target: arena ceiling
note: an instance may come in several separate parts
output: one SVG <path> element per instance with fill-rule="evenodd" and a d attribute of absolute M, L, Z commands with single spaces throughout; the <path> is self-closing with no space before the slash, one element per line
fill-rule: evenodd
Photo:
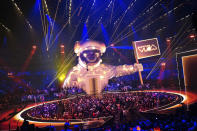
<path fill-rule="evenodd" d="M 88 39 L 86 38 L 102 41 L 108 46 L 111 44 L 115 44 L 117 46 L 130 46 L 132 41 L 156 37 L 160 37 L 160 47 L 166 48 L 166 44 L 163 43 L 167 38 L 175 36 L 184 23 L 191 23 L 192 14 L 195 14 L 197 8 L 197 4 L 196 0 L 118 0 L 1 0 L 0 9 L 1 7 L 0 18 L 0 65 L 1 69 L 8 68 L 18 71 L 22 68 L 27 60 L 34 44 L 38 48 L 29 63 L 27 70 L 38 69 L 50 69 L 57 66 L 59 59 L 59 49 L 62 43 L 65 47 L 65 57 L 73 51 L 74 41 Z M 186 30 L 191 33 L 193 29 L 192 26 Z"/>

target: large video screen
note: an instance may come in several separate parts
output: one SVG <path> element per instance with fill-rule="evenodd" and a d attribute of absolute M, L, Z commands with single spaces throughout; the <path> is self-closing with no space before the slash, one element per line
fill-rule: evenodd
<path fill-rule="evenodd" d="M 177 65 L 179 76 L 178 75 L 179 79 L 180 87 L 182 87 L 182 89 L 185 89 L 186 86 L 187 90 L 197 92 L 197 48 L 196 50 L 192 50 L 183 52 L 177 54 Z"/>
<path fill-rule="evenodd" d="M 183 69 L 184 79 L 184 85 L 187 87 L 197 87 L 197 54 L 194 55 L 184 56 L 183 55 L 182 60 Z"/>

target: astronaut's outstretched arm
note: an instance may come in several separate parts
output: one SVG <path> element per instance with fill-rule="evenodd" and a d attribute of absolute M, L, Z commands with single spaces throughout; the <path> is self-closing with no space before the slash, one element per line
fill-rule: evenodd
<path fill-rule="evenodd" d="M 116 66 L 115 69 L 115 77 L 117 77 L 127 75 L 132 74 L 139 71 L 143 71 L 143 67 L 142 64 L 136 64 L 132 65 L 124 65 Z"/>

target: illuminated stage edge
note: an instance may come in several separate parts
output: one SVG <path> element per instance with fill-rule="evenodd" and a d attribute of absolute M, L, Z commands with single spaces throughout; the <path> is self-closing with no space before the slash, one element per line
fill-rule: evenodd
<path fill-rule="evenodd" d="M 168 110 L 173 108 L 180 107 L 181 105 L 181 103 L 188 104 L 190 104 L 196 101 L 197 101 L 197 97 L 194 97 L 194 95 L 197 96 L 196 94 L 193 94 L 188 92 L 187 95 L 187 96 L 183 93 L 185 92 L 175 91 L 158 90 L 147 90 L 145 91 L 138 91 L 122 92 L 112 92 L 115 93 L 124 93 L 145 92 L 154 92 L 165 93 L 174 94 L 179 96 L 182 97 L 182 101 L 180 101 L 180 102 L 170 106 L 170 107 L 168 106 L 167 108 L 163 108 L 163 109 L 157 111 L 159 111 Z M 24 120 L 21 116 L 21 114 L 28 110 L 43 104 L 44 103 L 51 103 L 59 101 L 62 101 L 60 100 L 53 100 L 55 101 L 50 101 L 37 104 L 31 105 L 26 108 L 20 112 L 15 116 L 14 115 L 14 120 L 19 121 L 20 121 L 20 122 Z M 45 126 L 49 124 L 55 126 L 60 126 L 64 125 L 65 122 L 44 122 L 39 121 L 27 120 L 31 124 L 35 124 L 37 126 Z M 88 121 L 83 121 L 81 122 L 70 122 L 71 125 L 79 124 L 83 124 L 87 122 Z M 155 109 L 151 109 L 144 112 L 148 112 L 152 110 L 157 110 Z M 69 97 L 71 98 L 66 98 L 68 99 L 72 99 L 76 97 Z M 170 104 L 164 105 L 166 106 L 171 104 L 173 103 L 168 103 Z M 111 91 L 110 93 L 112 93 Z M 196 99 L 193 99 L 194 98 Z"/>

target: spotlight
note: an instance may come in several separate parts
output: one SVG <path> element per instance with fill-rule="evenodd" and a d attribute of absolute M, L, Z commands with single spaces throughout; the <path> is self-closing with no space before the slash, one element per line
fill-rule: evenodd
<path fill-rule="evenodd" d="M 170 42 L 172 41 L 168 38 L 167 37 L 166 42 L 170 43 L 168 42 Z"/>
<path fill-rule="evenodd" d="M 195 37 L 195 34 L 191 34 L 188 36 L 192 39 L 196 38 Z"/>
<path fill-rule="evenodd" d="M 60 53 L 63 54 L 64 54 L 64 45 L 62 43 L 60 46 Z"/>
<path fill-rule="evenodd" d="M 33 45 L 32 48 L 35 49 L 38 47 L 35 45 Z"/>
<path fill-rule="evenodd" d="M 64 54 L 66 52 L 62 51 L 61 50 L 60 54 Z"/>
<path fill-rule="evenodd" d="M 167 64 L 163 62 L 162 61 L 161 66 L 165 66 Z"/>
<path fill-rule="evenodd" d="M 114 47 L 114 44 L 109 45 L 112 47 Z"/>
<path fill-rule="evenodd" d="M 13 78 L 14 76 L 13 77 L 13 72 L 8 72 L 8 76 L 9 78 Z"/>
<path fill-rule="evenodd" d="M 61 48 L 65 48 L 64 47 L 63 43 L 62 45 L 60 45 Z"/>
<path fill-rule="evenodd" d="M 65 79 L 65 74 L 61 74 L 63 75 L 60 75 L 59 80 L 62 81 Z"/>

